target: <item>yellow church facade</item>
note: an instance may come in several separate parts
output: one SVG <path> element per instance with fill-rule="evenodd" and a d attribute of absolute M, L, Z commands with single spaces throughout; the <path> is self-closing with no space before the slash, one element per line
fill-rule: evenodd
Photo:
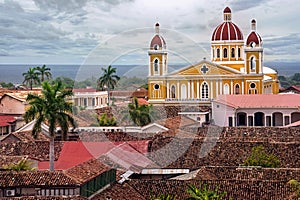
<path fill-rule="evenodd" d="M 230 8 L 226 7 L 223 12 L 224 20 L 213 32 L 211 40 L 211 60 L 204 59 L 195 65 L 185 67 L 174 72 L 168 73 L 168 52 L 166 46 L 166 42 L 159 32 L 159 24 L 155 24 L 155 36 L 151 39 L 150 48 L 148 52 L 149 58 L 148 81 L 148 99 L 150 103 L 157 104 L 197 104 L 210 105 L 211 100 L 222 94 L 230 94 L 234 95 L 241 94 L 277 94 L 279 91 L 279 86 L 278 75 L 276 71 L 263 65 L 263 43 L 261 37 L 256 31 L 256 22 L 253 18 L 251 22 L 251 31 L 245 39 L 239 27 L 232 22 L 232 16 Z"/>

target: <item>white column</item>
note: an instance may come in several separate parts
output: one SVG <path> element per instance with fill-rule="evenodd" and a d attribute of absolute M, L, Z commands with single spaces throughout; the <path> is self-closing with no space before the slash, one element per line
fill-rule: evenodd
<path fill-rule="evenodd" d="M 197 94 L 197 99 L 201 98 L 200 97 L 199 90 L 199 80 L 197 80 L 197 92 L 196 90 Z"/>
<path fill-rule="evenodd" d="M 192 95 L 191 97 L 193 100 L 195 96 L 194 95 L 194 80 L 192 80 L 191 89 L 192 89 L 191 94 Z"/>
<path fill-rule="evenodd" d="M 236 126 L 235 121 L 235 115 L 232 115 L 232 126 L 235 127 Z"/>
<path fill-rule="evenodd" d="M 177 99 L 181 99 L 180 91 L 180 87 L 179 80 L 177 82 L 177 91 L 178 95 L 177 93 Z"/>
<path fill-rule="evenodd" d="M 233 81 L 231 79 L 230 86 L 230 94 L 234 94 L 233 89 Z"/>
<path fill-rule="evenodd" d="M 190 99 L 190 88 L 191 90 L 190 85 L 190 80 L 188 80 L 188 86 L 187 91 L 188 89 L 187 99 Z"/>
<path fill-rule="evenodd" d="M 210 81 L 210 99 L 211 99 L 215 98 L 213 96 L 213 81 Z"/>
<path fill-rule="evenodd" d="M 216 98 L 219 94 L 219 90 L 218 85 L 219 83 L 217 79 L 216 82 Z"/>
<path fill-rule="evenodd" d="M 242 80 L 242 94 L 244 94 L 244 80 Z"/>
<path fill-rule="evenodd" d="M 169 85 L 169 81 L 165 81 L 167 82 L 167 89 L 166 87 L 167 91 L 167 98 L 170 98 L 170 94 L 168 93 L 170 93 L 169 89 L 170 89 Z"/>
<path fill-rule="evenodd" d="M 220 82 L 220 95 L 224 94 L 223 93 L 223 90 L 222 79 Z"/>

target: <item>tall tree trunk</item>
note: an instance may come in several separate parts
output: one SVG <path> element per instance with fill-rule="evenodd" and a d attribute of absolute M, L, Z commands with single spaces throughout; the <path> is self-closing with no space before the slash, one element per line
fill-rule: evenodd
<path fill-rule="evenodd" d="M 49 151 L 49 161 L 50 159 L 49 166 L 50 164 L 49 169 L 52 173 L 54 170 L 54 136 L 50 136 L 50 140 Z"/>

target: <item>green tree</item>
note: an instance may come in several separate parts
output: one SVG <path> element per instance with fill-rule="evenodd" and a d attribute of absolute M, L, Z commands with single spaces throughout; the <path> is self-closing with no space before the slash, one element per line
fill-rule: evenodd
<path fill-rule="evenodd" d="M 75 81 L 73 79 L 66 77 L 57 77 L 56 79 L 51 81 L 51 84 L 53 84 L 57 82 L 63 82 L 61 83 L 65 86 L 64 87 L 72 89 L 74 85 Z"/>
<path fill-rule="evenodd" d="M 13 163 L 8 165 L 4 165 L 3 168 L 6 170 L 20 171 L 35 170 L 35 169 L 36 168 L 32 167 L 33 163 L 27 160 L 29 159 L 26 158 L 21 159 L 18 163 Z"/>
<path fill-rule="evenodd" d="M 36 70 L 36 68 L 29 68 L 29 70 L 27 72 L 23 73 L 24 79 L 23 84 L 26 83 L 24 84 L 29 85 L 29 86 L 32 91 L 33 84 L 38 84 L 40 83 L 39 74 Z"/>
<path fill-rule="evenodd" d="M 191 196 L 186 199 L 189 200 L 219 200 L 223 199 L 223 198 L 226 194 L 226 192 L 220 192 L 218 187 L 217 187 L 213 190 L 208 189 L 207 185 L 205 183 L 204 185 L 200 184 L 199 188 L 193 185 L 188 185 L 187 193 Z"/>
<path fill-rule="evenodd" d="M 296 180 L 293 179 L 289 181 L 288 184 L 291 185 L 293 193 L 294 193 L 291 198 L 293 199 L 297 199 L 300 198 L 300 183 Z"/>
<path fill-rule="evenodd" d="M 131 119 L 134 123 L 135 124 L 139 126 L 144 126 L 150 123 L 151 121 L 150 112 L 151 114 L 152 105 L 139 105 L 138 99 L 135 96 L 133 99 L 133 103 L 129 103 L 128 105 L 129 113 Z"/>
<path fill-rule="evenodd" d="M 49 126 L 50 145 L 49 146 L 50 171 L 54 171 L 54 140 L 56 133 L 56 128 L 60 126 L 62 137 L 65 139 L 67 135 L 70 124 L 75 128 L 75 121 L 71 115 L 72 111 L 72 103 L 66 99 L 73 95 L 72 91 L 64 88 L 61 82 L 57 82 L 53 85 L 51 85 L 46 81 L 42 83 L 42 90 L 41 95 L 29 94 L 27 98 L 27 102 L 29 102 L 30 108 L 24 113 L 24 118 L 26 122 L 33 120 L 36 120 L 32 131 L 32 135 L 36 138 L 41 131 L 41 127 L 43 122 Z"/>
<path fill-rule="evenodd" d="M 113 117 L 108 117 L 106 113 L 102 114 L 98 119 L 98 124 L 101 126 L 116 126 L 116 121 L 114 117 L 112 116 Z"/>
<path fill-rule="evenodd" d="M 260 146 L 253 147 L 251 151 L 252 151 L 251 155 L 243 162 L 243 166 L 257 166 L 266 167 L 275 168 L 280 166 L 280 162 L 276 155 L 266 153 L 264 148 L 262 145 L 258 145 Z"/>
<path fill-rule="evenodd" d="M 103 68 L 102 67 L 103 75 L 98 79 L 97 84 L 98 88 L 103 89 L 101 90 L 106 89 L 108 93 L 108 106 L 110 103 L 110 91 L 114 89 L 117 84 L 117 83 L 120 79 L 121 78 L 117 75 L 116 74 L 116 68 L 113 68 L 110 64 L 107 69 Z"/>
<path fill-rule="evenodd" d="M 47 67 L 46 66 L 46 65 L 41 66 L 43 67 L 36 67 L 36 69 L 38 72 L 40 80 L 40 82 L 43 82 L 47 79 L 51 79 L 52 77 L 52 75 L 50 71 L 51 69 Z"/>

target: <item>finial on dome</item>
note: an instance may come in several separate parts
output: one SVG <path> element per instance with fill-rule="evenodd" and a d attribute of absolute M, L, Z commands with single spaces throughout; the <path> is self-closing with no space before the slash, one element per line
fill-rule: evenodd
<path fill-rule="evenodd" d="M 251 27 L 252 31 L 256 31 L 256 20 L 254 19 L 252 19 L 251 23 Z"/>
<path fill-rule="evenodd" d="M 160 26 L 158 22 L 155 24 L 155 30 L 156 34 L 159 34 L 159 26 Z"/>
<path fill-rule="evenodd" d="M 231 20 L 231 9 L 228 7 L 226 7 L 223 12 L 224 14 L 224 21 L 226 22 L 230 22 Z"/>

